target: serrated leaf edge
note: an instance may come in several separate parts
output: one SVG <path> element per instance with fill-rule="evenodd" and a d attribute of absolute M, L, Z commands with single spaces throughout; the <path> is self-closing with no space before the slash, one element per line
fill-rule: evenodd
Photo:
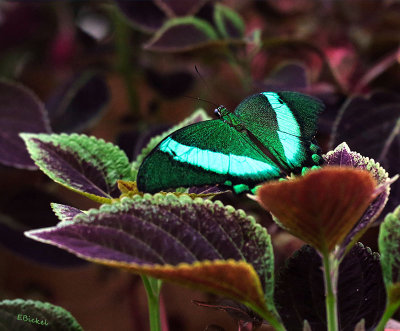
<path fill-rule="evenodd" d="M 102 144 L 107 148 L 115 149 L 113 155 L 116 155 L 120 160 L 126 162 L 128 166 L 126 172 L 129 173 L 129 162 L 125 153 L 117 146 L 100 138 L 97 138 L 93 136 L 88 136 L 84 134 L 78 134 L 74 133 L 70 134 L 51 134 L 41 133 L 37 134 L 29 133 L 20 133 L 20 137 L 24 140 L 31 157 L 36 155 L 37 152 L 41 153 L 40 149 L 36 147 L 35 143 L 31 141 L 32 138 L 37 139 L 45 143 L 51 143 L 57 147 L 61 145 L 60 141 L 57 139 L 71 138 L 71 140 L 88 139 L 92 143 Z M 37 161 L 34 161 L 41 171 L 54 181 L 75 192 L 85 196 L 96 202 L 109 204 L 112 203 L 112 198 L 103 197 L 77 189 L 69 185 L 69 183 L 62 180 L 55 176 L 53 172 L 47 170 L 45 166 L 43 165 L 41 160 Z M 97 166 L 96 162 L 93 161 L 93 165 Z M 111 179 L 106 177 L 107 181 L 111 181 Z M 63 146 L 59 147 L 64 150 Z M 109 177 L 113 174 L 110 172 Z M 125 157 L 125 160 L 121 159 Z"/>

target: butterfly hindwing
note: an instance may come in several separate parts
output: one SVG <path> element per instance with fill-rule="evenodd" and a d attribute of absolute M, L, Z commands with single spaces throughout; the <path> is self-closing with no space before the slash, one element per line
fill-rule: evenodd
<path fill-rule="evenodd" d="M 297 92 L 263 92 L 249 97 L 242 101 L 235 110 L 235 114 L 238 116 L 245 126 L 263 145 L 268 147 L 273 155 L 282 160 L 282 167 L 286 168 L 293 171 L 304 166 L 311 166 L 316 162 L 312 159 L 313 153 L 310 149 L 316 131 L 318 114 L 322 111 L 323 105 L 319 100 Z"/>
<path fill-rule="evenodd" d="M 221 184 L 232 186 L 242 184 L 252 187 L 259 183 L 268 179 L 280 177 L 280 172 L 273 162 L 258 149 L 245 133 L 239 132 L 234 128 L 221 120 L 211 120 L 190 125 L 174 132 L 162 141 L 146 158 L 139 169 L 137 181 L 139 190 L 152 193 L 168 188 Z"/>

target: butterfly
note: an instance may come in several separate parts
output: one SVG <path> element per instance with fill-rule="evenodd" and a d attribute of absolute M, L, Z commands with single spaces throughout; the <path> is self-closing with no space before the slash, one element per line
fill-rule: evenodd
<path fill-rule="evenodd" d="M 315 142 L 315 138 L 318 116 L 325 106 L 318 99 L 296 92 L 285 91 L 283 92 L 264 92 L 246 97 L 232 113 L 222 105 L 214 110 L 219 119 L 204 121 L 189 125 L 174 132 L 161 141 L 148 155 L 141 164 L 137 177 L 137 188 L 143 192 L 153 193 L 172 188 L 209 185 L 229 186 L 235 193 L 254 192 L 260 183 L 288 176 L 292 173 L 299 174 L 303 168 L 321 164 L 320 150 Z"/>

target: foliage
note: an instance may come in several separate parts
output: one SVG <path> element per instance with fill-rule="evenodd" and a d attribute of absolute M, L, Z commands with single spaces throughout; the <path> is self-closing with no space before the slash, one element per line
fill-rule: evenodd
<path fill-rule="evenodd" d="M 400 6 L 394 1 L 277 1 L 271 0 L 234 2 L 205 0 L 187 1 L 115 1 L 111 2 L 26 3 L 0 5 L 0 175 L 4 186 L 0 195 L 0 242 L 14 253 L 43 264 L 73 268 L 88 261 L 140 274 L 149 296 L 151 327 L 155 330 L 161 326 L 157 322 L 160 279 L 203 290 L 225 297 L 211 302 L 195 302 L 201 306 L 229 312 L 241 330 L 255 330 L 268 321 L 278 330 L 363 330 L 383 329 L 400 304 L 398 271 L 400 182 L 395 177 L 399 170 L 400 130 L 399 52 Z M 321 99 L 326 106 L 319 118 L 317 139 L 323 152 L 321 169 L 304 169 L 303 174 L 263 184 L 254 196 L 234 195 L 219 186 L 187 187 L 151 195 L 138 191 L 135 180 L 142 161 L 168 135 L 184 126 L 211 119 L 210 100 L 224 101 L 231 110 L 246 96 L 263 91 L 297 91 Z M 30 327 L 11 324 L 19 312 L 48 319 L 56 330 L 79 330 L 80 326 L 70 314 L 47 303 L 5 300 L 0 303 L 1 322 L 14 329 Z M 300 248 L 294 238 L 291 253 L 280 249 L 287 246 L 278 241 L 284 229 L 311 245 Z M 376 236 L 370 239 L 375 227 L 380 226 L 379 255 L 366 246 L 375 246 Z M 278 273 L 274 268 L 297 249 Z M 51 181 L 81 195 L 70 196 Z M 60 325 L 65 319 L 71 328 Z"/>

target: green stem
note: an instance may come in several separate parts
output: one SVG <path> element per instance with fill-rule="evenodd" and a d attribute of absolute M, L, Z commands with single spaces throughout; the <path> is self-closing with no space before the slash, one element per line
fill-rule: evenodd
<path fill-rule="evenodd" d="M 389 320 L 397 310 L 400 306 L 400 301 L 392 303 L 388 303 L 390 302 L 388 300 L 385 311 L 378 325 L 375 330 L 378 331 L 384 331 L 386 325 Z"/>
<path fill-rule="evenodd" d="M 323 253 L 323 262 L 324 276 L 326 301 L 326 313 L 327 317 L 328 331 L 336 331 L 340 329 L 338 329 L 337 306 L 337 300 L 336 296 L 338 272 L 338 268 L 335 262 L 334 255 L 330 255 L 329 253 Z"/>
<path fill-rule="evenodd" d="M 132 30 L 122 15 L 117 8 L 112 8 L 111 13 L 115 30 L 115 44 L 117 56 L 117 60 L 116 67 L 124 82 L 128 98 L 129 106 L 131 111 L 134 112 L 139 109 L 139 102 L 138 95 L 134 87 L 135 80 L 134 77 L 134 71 L 135 55 L 132 50 L 131 44 Z"/>
<path fill-rule="evenodd" d="M 159 303 L 160 299 L 160 292 L 162 283 L 160 280 L 150 277 L 142 275 L 141 277 L 147 294 L 150 325 L 150 331 L 161 331 L 160 307 Z"/>
<path fill-rule="evenodd" d="M 248 307 L 258 314 L 261 317 L 266 321 L 272 325 L 275 331 L 286 331 L 286 329 L 280 320 L 278 316 L 278 319 L 273 313 L 269 313 L 269 312 L 254 305 L 248 303 Z"/>

